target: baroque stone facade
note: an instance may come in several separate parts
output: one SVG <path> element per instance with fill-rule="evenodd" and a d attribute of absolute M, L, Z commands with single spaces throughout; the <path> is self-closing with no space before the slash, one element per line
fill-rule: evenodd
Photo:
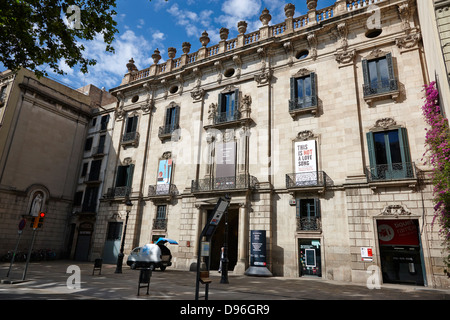
<path fill-rule="evenodd" d="M 232 201 L 228 212 L 230 269 L 237 274 L 244 274 L 250 264 L 250 231 L 266 230 L 267 267 L 274 275 L 291 277 L 308 275 L 343 281 L 366 283 L 370 269 L 384 282 L 409 283 L 448 288 L 449 283 L 443 271 L 442 255 L 438 232 L 432 224 L 433 215 L 432 188 L 421 160 L 424 149 L 424 124 L 420 107 L 423 101 L 422 86 L 428 82 L 415 1 L 338 0 L 332 7 L 317 9 L 317 1 L 307 1 L 309 13 L 294 18 L 295 7 L 292 3 L 285 6 L 286 20 L 272 25 L 270 12 L 266 9 L 261 14 L 262 28 L 247 33 L 245 21 L 238 22 L 238 38 L 229 39 L 227 30 L 221 29 L 221 42 L 210 47 L 207 31 L 200 36 L 201 49 L 190 54 L 190 43 L 184 43 L 182 55 L 176 59 L 176 50 L 170 50 L 167 62 L 159 63 L 161 56 L 157 49 L 152 56 L 154 65 L 138 71 L 131 58 L 121 85 L 110 91 L 119 99 L 114 111 L 110 154 L 105 174 L 103 197 L 99 205 L 90 256 L 114 262 L 127 215 L 124 202 L 128 198 L 134 203 L 126 226 L 125 253 L 163 236 L 177 240 L 180 245 L 172 247 L 174 268 L 190 270 L 196 262 L 199 235 L 219 197 L 229 193 Z M 223 243 L 223 228 L 211 242 L 211 268 L 218 268 L 219 250 Z M 411 234 L 406 241 L 391 237 L 396 231 Z"/>

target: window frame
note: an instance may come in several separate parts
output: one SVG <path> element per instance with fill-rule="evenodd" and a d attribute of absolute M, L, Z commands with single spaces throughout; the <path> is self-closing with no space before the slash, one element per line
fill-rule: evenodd
<path fill-rule="evenodd" d="M 393 58 L 392 53 L 374 50 L 367 58 L 362 59 L 363 81 L 363 92 L 364 98 L 370 105 L 374 99 L 381 99 L 389 97 L 396 101 L 397 101 L 399 94 L 399 87 L 397 78 L 395 76 Z M 382 79 L 380 79 L 380 74 L 378 68 L 378 62 L 382 60 L 386 60 L 386 70 L 388 78 L 384 84 Z M 370 64 L 372 63 L 377 63 L 377 79 L 376 86 L 373 86 L 373 82 L 371 82 Z"/>
<path fill-rule="evenodd" d="M 415 167 L 411 160 L 411 155 L 407 129 L 401 127 L 399 128 L 388 128 L 384 130 L 376 130 L 366 133 L 366 137 L 368 149 L 369 161 L 370 165 L 368 169 L 368 174 L 369 180 L 375 180 L 380 181 L 387 180 L 410 179 L 415 177 Z M 377 159 L 375 139 L 375 134 L 384 133 L 384 142 L 390 145 L 389 149 L 386 149 L 386 164 L 378 163 Z M 398 136 L 399 145 L 397 150 L 400 154 L 402 163 L 393 163 L 391 155 L 391 144 L 388 136 L 389 132 L 397 132 Z"/>
<path fill-rule="evenodd" d="M 230 88 L 218 94 L 218 104 L 216 113 L 214 119 L 214 124 L 219 124 L 232 122 L 240 120 L 240 97 L 238 88 Z M 226 104 L 226 96 L 232 96 L 234 99 L 230 99 L 232 105 Z"/>
<path fill-rule="evenodd" d="M 296 211 L 297 227 L 297 231 L 321 231 L 321 207 L 319 198 L 315 197 L 316 198 L 300 198 L 296 199 Z M 310 203 L 311 201 L 313 204 L 314 210 L 313 212 L 308 212 L 307 215 L 302 215 L 302 206 L 306 203 Z M 309 211 L 310 207 L 308 207 L 308 211 Z M 304 225 L 302 228 L 302 223 Z"/>
<path fill-rule="evenodd" d="M 301 71 L 290 78 L 290 93 L 289 108 L 289 112 L 293 115 L 300 113 L 307 112 L 316 113 L 318 105 L 317 88 L 317 76 L 315 72 L 311 72 L 306 70 L 299 70 Z M 310 95 L 305 94 L 303 98 L 299 100 L 298 93 L 299 91 L 298 82 L 300 79 L 304 80 L 310 78 Z M 305 85 L 303 85 L 301 92 L 306 93 Z"/>

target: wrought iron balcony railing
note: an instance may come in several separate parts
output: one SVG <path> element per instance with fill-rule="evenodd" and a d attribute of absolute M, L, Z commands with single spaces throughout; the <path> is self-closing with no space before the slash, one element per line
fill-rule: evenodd
<path fill-rule="evenodd" d="M 151 197 L 161 197 L 177 195 L 179 193 L 177 188 L 176 185 L 172 184 L 160 184 L 158 185 L 150 185 L 148 191 L 148 196 Z"/>
<path fill-rule="evenodd" d="M 159 127 L 159 131 L 158 136 L 161 137 L 170 137 L 174 131 L 180 128 L 178 124 L 176 125 L 167 125 Z"/>
<path fill-rule="evenodd" d="M 233 114 L 232 114 L 225 112 L 218 112 L 215 117 L 214 120 L 214 124 L 218 124 L 235 121 L 240 120 L 241 116 L 241 115 L 240 111 L 236 110 L 235 110 Z"/>
<path fill-rule="evenodd" d="M 414 162 L 406 162 L 404 163 L 384 164 L 380 165 L 370 166 L 366 167 L 366 174 L 368 182 L 389 181 L 398 180 L 413 179 L 417 179 L 417 170 Z"/>
<path fill-rule="evenodd" d="M 153 230 L 167 230 L 167 226 L 168 220 L 166 219 L 159 219 L 157 218 L 153 220 Z"/>
<path fill-rule="evenodd" d="M 383 94 L 385 93 L 396 92 L 400 89 L 398 87 L 398 83 L 397 79 L 386 79 L 388 80 L 376 81 L 372 82 L 368 84 L 364 84 L 363 87 L 364 97 L 369 97 L 375 95 Z"/>
<path fill-rule="evenodd" d="M 300 111 L 300 110 L 317 106 L 317 97 L 318 96 L 315 95 L 311 96 L 306 96 L 300 99 L 299 98 L 291 99 L 289 101 L 289 112 L 293 112 Z"/>
<path fill-rule="evenodd" d="M 132 188 L 127 186 L 123 186 L 119 187 L 109 188 L 106 196 L 109 198 L 117 198 L 130 196 L 132 191 Z"/>
<path fill-rule="evenodd" d="M 122 137 L 122 144 L 135 144 L 138 142 L 139 138 L 139 133 L 137 132 L 127 132 L 129 133 L 125 133 Z"/>
<path fill-rule="evenodd" d="M 191 187 L 191 192 L 214 191 L 222 190 L 245 189 L 255 188 L 257 181 L 255 177 L 248 175 L 239 175 L 235 176 L 216 178 L 210 178 L 206 179 L 192 180 Z"/>
<path fill-rule="evenodd" d="M 294 173 L 286 174 L 286 188 L 298 188 L 319 187 L 325 187 L 326 185 L 327 176 L 325 172 L 321 171 L 311 171 L 313 172 Z"/>
<path fill-rule="evenodd" d="M 297 216 L 297 231 L 320 231 L 322 228 L 321 221 L 320 217 L 301 217 Z"/>

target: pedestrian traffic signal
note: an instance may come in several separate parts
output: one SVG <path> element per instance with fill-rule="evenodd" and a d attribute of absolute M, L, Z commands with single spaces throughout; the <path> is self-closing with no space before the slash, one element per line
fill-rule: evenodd
<path fill-rule="evenodd" d="M 39 212 L 38 224 L 38 228 L 41 228 L 42 227 L 44 222 L 45 214 L 46 213 L 42 212 L 40 214 Z"/>

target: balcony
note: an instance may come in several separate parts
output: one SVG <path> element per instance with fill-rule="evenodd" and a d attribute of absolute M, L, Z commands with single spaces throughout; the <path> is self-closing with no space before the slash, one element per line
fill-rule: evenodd
<path fill-rule="evenodd" d="M 148 196 L 152 201 L 157 202 L 162 202 L 166 201 L 167 202 L 171 200 L 173 196 L 175 196 L 179 194 L 178 190 L 175 184 L 161 184 L 159 185 L 150 185 L 148 189 Z"/>
<path fill-rule="evenodd" d="M 162 140 L 169 139 L 171 139 L 173 134 L 176 130 L 180 129 L 179 125 L 178 124 L 176 125 L 167 125 L 159 127 L 158 137 Z"/>
<path fill-rule="evenodd" d="M 392 100 L 397 101 L 399 94 L 399 88 L 397 79 L 386 79 L 388 80 L 376 81 L 372 82 L 368 84 L 363 84 L 363 92 L 365 101 L 370 105 L 371 105 L 373 101 L 378 100 L 389 98 L 394 99 Z"/>
<path fill-rule="evenodd" d="M 321 221 L 320 217 L 298 217 L 297 215 L 297 222 L 296 220 L 297 226 L 297 231 L 321 231 L 322 227 L 321 225 Z"/>
<path fill-rule="evenodd" d="M 380 165 L 370 166 L 366 167 L 366 176 L 369 183 L 374 182 L 392 181 L 411 180 L 417 180 L 417 169 L 414 162 L 406 162 L 404 163 L 384 164 Z"/>
<path fill-rule="evenodd" d="M 301 190 L 312 191 L 323 192 L 326 187 L 327 183 L 327 176 L 325 172 L 321 171 L 311 171 L 313 172 L 294 173 L 286 174 L 286 188 L 292 190 Z"/>
<path fill-rule="evenodd" d="M 121 144 L 124 146 L 129 146 L 129 145 L 133 146 L 137 146 L 137 145 L 139 141 L 139 133 L 137 132 L 129 132 L 127 133 L 123 134 Z"/>
<path fill-rule="evenodd" d="M 215 178 L 200 179 L 198 180 L 192 180 L 191 187 L 191 192 L 195 193 L 217 191 L 230 191 L 234 190 L 236 191 L 247 190 L 252 188 L 256 188 L 257 181 L 255 177 L 248 175 L 240 175 L 236 176 Z"/>
<path fill-rule="evenodd" d="M 308 113 L 316 114 L 318 110 L 317 96 L 307 96 L 301 99 L 297 98 L 293 100 L 291 98 L 289 101 L 289 112 L 293 118 L 294 117 L 298 115 Z"/>
<path fill-rule="evenodd" d="M 153 219 L 153 230 L 162 230 L 166 231 L 167 230 L 167 226 L 168 220 L 166 219 L 161 219 L 155 218 L 157 219 Z"/>
<path fill-rule="evenodd" d="M 107 198 L 124 198 L 130 196 L 132 191 L 131 187 L 125 186 L 120 186 L 122 187 L 117 187 L 109 188 L 106 195 Z"/>

